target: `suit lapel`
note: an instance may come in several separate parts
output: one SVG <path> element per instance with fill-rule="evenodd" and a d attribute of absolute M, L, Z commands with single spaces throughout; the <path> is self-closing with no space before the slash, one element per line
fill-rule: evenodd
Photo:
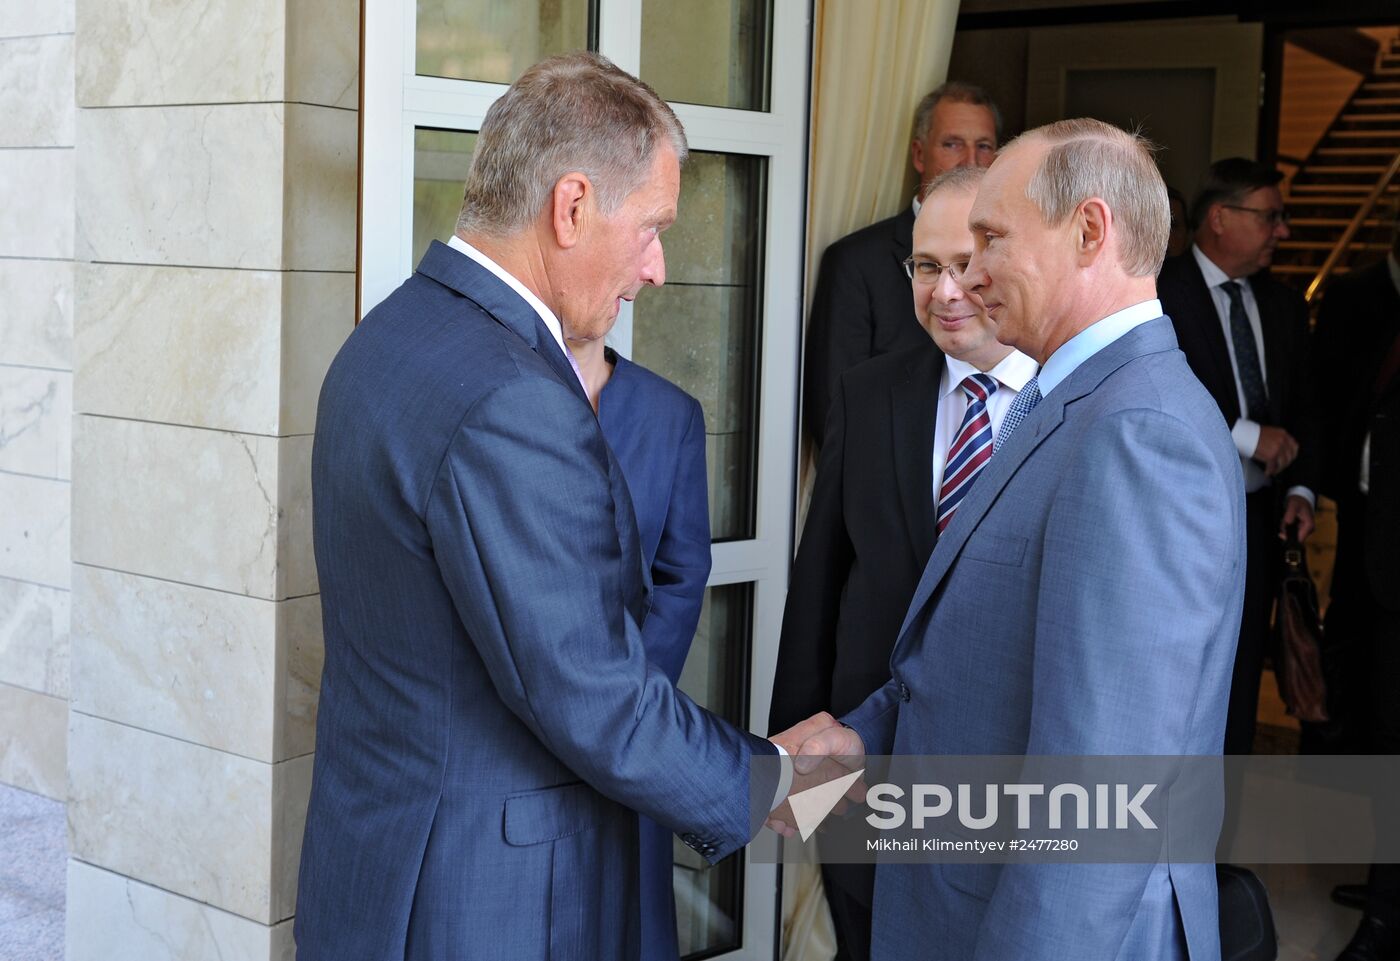
<path fill-rule="evenodd" d="M 899 633 L 895 652 L 904 644 L 912 623 L 916 622 L 970 537 L 1007 484 L 1036 449 L 1063 423 L 1066 407 L 1096 389 L 1103 380 L 1120 367 L 1139 356 L 1176 348 L 1176 342 L 1170 321 L 1159 318 L 1133 329 L 1088 359 L 1042 401 L 1010 436 L 1004 448 L 997 450 L 955 513 L 951 522 L 940 537 L 924 571 Z"/>
<path fill-rule="evenodd" d="M 536 311 L 515 291 L 484 267 L 458 251 L 434 239 L 419 265 L 418 272 L 450 288 L 475 304 L 518 336 L 546 361 L 562 382 L 587 404 L 587 396 L 558 344 Z"/>
<path fill-rule="evenodd" d="M 1230 363 L 1229 349 L 1213 296 L 1192 253 L 1188 250 L 1183 256 L 1189 272 L 1190 282 L 1186 286 L 1191 302 L 1195 334 L 1203 341 L 1205 354 L 1210 360 L 1212 382 L 1208 387 L 1222 407 L 1227 423 L 1232 423 L 1241 416 L 1234 373 Z"/>
<path fill-rule="evenodd" d="M 944 363 L 943 354 L 931 349 L 906 366 L 904 377 L 893 385 L 890 390 L 894 469 L 910 541 L 916 557 L 927 558 L 932 550 L 936 536 L 936 520 L 933 509 L 932 457 L 939 389 Z"/>

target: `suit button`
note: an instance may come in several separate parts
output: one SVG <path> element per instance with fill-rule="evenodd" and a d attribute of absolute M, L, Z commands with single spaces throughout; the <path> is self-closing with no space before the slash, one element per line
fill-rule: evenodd
<path fill-rule="evenodd" d="M 903 702 L 909 702 L 911 698 L 911 693 L 907 685 L 902 682 L 901 681 L 899 690 L 900 698 Z"/>

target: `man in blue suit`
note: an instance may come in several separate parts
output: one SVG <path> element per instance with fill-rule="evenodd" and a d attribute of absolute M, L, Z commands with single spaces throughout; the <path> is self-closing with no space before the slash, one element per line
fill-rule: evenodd
<path fill-rule="evenodd" d="M 975 250 L 962 283 L 983 300 L 1002 340 L 1041 362 L 1040 373 L 1020 393 L 997 438 L 997 450 L 937 543 L 901 628 L 889 682 L 843 720 L 848 726 L 818 733 L 801 748 L 802 755 L 1208 755 L 1220 753 L 1244 584 L 1244 504 L 1239 457 L 1214 403 L 1189 368 L 1154 292 L 1169 226 L 1168 195 L 1142 140 L 1097 121 L 1076 119 L 1031 131 L 1009 145 L 990 168 L 971 211 Z M 887 961 L 925 956 L 931 944 L 949 961 L 1219 959 L 1215 871 L 1213 864 L 1012 864 L 879 864 L 875 883 L 873 957 Z M 816 758 L 798 757 L 799 772 Z"/>
<path fill-rule="evenodd" d="M 638 632 L 650 604 L 632 504 L 562 340 L 602 336 L 624 301 L 665 279 L 660 234 L 675 219 L 685 136 L 672 111 L 647 87 L 595 54 L 548 59 L 529 70 L 489 109 L 480 133 L 455 238 L 431 247 L 413 276 L 365 317 L 334 360 L 321 392 L 313 457 L 314 539 L 322 593 L 326 649 L 313 784 L 302 853 L 296 933 L 299 958 L 368 961 L 480 959 L 627 959 L 637 953 L 637 810 L 672 828 L 712 862 L 745 844 L 756 831 L 749 790 L 762 808 L 782 787 L 776 763 L 749 779 L 751 757 L 777 753 L 773 744 L 726 725 L 677 692 L 661 669 L 647 663 Z"/>

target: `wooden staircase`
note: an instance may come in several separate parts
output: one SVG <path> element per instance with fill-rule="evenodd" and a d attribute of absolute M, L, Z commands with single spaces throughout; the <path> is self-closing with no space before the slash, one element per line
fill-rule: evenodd
<path fill-rule="evenodd" d="M 1291 219 L 1291 237 L 1279 244 L 1272 270 L 1275 276 L 1304 290 L 1311 285 L 1348 228 L 1400 152 L 1400 37 L 1380 49 L 1373 68 L 1294 176 L 1283 198 Z M 1390 248 L 1395 215 L 1400 208 L 1400 180 L 1388 185 L 1337 258 L 1329 276 L 1339 275 L 1381 259 Z"/>

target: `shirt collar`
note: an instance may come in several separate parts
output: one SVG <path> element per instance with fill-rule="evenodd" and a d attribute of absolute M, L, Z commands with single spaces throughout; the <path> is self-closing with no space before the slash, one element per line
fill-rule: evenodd
<path fill-rule="evenodd" d="M 917 192 L 912 201 L 911 208 L 916 219 L 921 209 L 922 203 Z"/>
<path fill-rule="evenodd" d="M 455 234 L 449 238 L 447 244 L 489 271 L 523 298 L 538 315 L 566 357 L 572 361 L 572 357 L 564 342 L 561 323 L 549 308 L 531 291 L 516 278 L 494 261 L 479 250 Z"/>
<path fill-rule="evenodd" d="M 996 365 L 985 373 L 991 376 L 1001 385 L 1014 391 L 1019 392 L 1037 371 L 1034 359 L 1014 349 Z M 951 356 L 945 356 L 947 375 L 940 397 L 944 397 L 956 390 L 965 378 L 980 371 L 973 365 Z"/>
<path fill-rule="evenodd" d="M 1038 376 L 1038 385 L 1041 396 L 1046 397 L 1076 369 L 1094 355 L 1136 327 L 1163 316 L 1161 301 L 1154 299 L 1137 304 L 1116 312 L 1087 327 L 1056 350 L 1043 366 Z"/>
<path fill-rule="evenodd" d="M 1201 271 L 1206 286 L 1211 289 L 1217 288 L 1221 285 L 1235 279 L 1243 280 L 1246 278 L 1231 278 L 1202 251 L 1199 246 L 1193 243 L 1191 251 Z M 1242 284 L 1248 291 L 1248 283 Z"/>

